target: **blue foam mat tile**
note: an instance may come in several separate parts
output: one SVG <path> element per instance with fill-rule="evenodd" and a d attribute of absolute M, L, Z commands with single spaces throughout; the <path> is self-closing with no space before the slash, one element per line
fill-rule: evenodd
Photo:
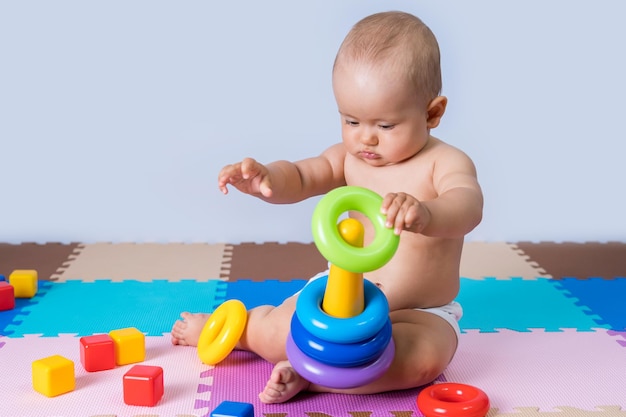
<path fill-rule="evenodd" d="M 556 286 L 554 280 L 543 278 L 532 280 L 524 280 L 520 278 L 512 278 L 508 280 L 489 278 L 482 280 L 461 279 L 461 289 L 457 300 L 463 305 L 464 315 L 459 323 L 462 330 L 476 329 L 482 332 L 498 332 L 499 327 L 522 332 L 538 329 L 555 332 L 566 328 L 581 331 L 593 331 L 597 328 L 605 328 L 609 326 L 599 324 L 599 318 L 580 305 Z"/>
<path fill-rule="evenodd" d="M 224 297 L 224 282 L 217 280 L 199 282 L 192 280 L 183 280 L 176 282 L 157 280 L 150 282 L 131 281 L 113 282 L 109 280 L 98 280 L 93 282 L 71 281 L 51 283 L 46 295 L 33 304 L 23 307 L 22 312 L 28 313 L 20 317 L 21 323 L 10 322 L 6 327 L 7 335 L 11 337 L 18 337 L 29 334 L 40 334 L 44 336 L 56 336 L 62 333 L 71 333 L 82 336 L 108 332 L 114 329 L 129 327 L 135 327 L 148 335 L 159 336 L 170 331 L 173 323 L 182 311 L 201 312 L 209 311 L 216 303 L 216 299 Z"/>
<path fill-rule="evenodd" d="M 553 282 L 554 286 L 559 289 L 578 306 L 585 309 L 591 315 L 598 318 L 594 320 L 601 326 L 608 326 L 609 330 L 620 331 L 626 330 L 626 278 L 621 277 L 608 280 L 600 278 L 592 278 L 583 280 L 574 278 L 564 278 Z"/>
<path fill-rule="evenodd" d="M 26 317 L 30 314 L 29 309 L 37 305 L 46 294 L 53 284 L 49 281 L 40 280 L 38 283 L 38 289 L 36 295 L 32 298 L 15 298 L 15 306 L 12 310 L 0 311 L 0 335 L 9 336 L 13 335 L 14 331 L 10 328 L 14 326 L 20 325 Z"/>
<path fill-rule="evenodd" d="M 302 289 L 308 280 L 294 280 L 290 281 L 268 280 L 262 282 L 243 279 L 229 282 L 226 288 L 226 297 L 229 299 L 238 299 L 242 301 L 248 309 L 267 304 L 276 306 L 280 304 L 287 298 Z"/>

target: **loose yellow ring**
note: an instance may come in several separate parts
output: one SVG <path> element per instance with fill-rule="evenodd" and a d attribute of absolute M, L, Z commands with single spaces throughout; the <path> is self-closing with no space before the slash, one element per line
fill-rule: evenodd
<path fill-rule="evenodd" d="M 395 235 L 393 230 L 385 226 L 386 218 L 380 211 L 383 198 L 375 192 L 365 188 L 354 186 L 344 186 L 335 189 L 326 194 L 318 203 L 312 215 L 312 232 L 314 241 L 321 254 L 332 264 L 351 272 L 362 273 L 373 271 L 385 265 L 394 255 L 399 243 L 399 236 Z M 360 212 L 369 218 L 375 230 L 375 240 L 366 247 L 355 247 L 346 242 L 341 236 L 337 227 L 337 221 L 340 215 L 351 210 Z"/>
<path fill-rule="evenodd" d="M 209 365 L 215 365 L 227 357 L 235 347 L 242 335 L 247 321 L 247 311 L 245 306 L 240 300 L 232 299 L 223 303 L 212 313 L 204 326 L 199 338 L 197 348 L 198 356 L 203 363 Z"/>

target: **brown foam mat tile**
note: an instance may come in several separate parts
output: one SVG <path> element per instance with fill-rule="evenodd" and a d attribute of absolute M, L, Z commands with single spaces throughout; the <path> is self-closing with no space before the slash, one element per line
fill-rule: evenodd
<path fill-rule="evenodd" d="M 540 265 L 549 274 L 556 279 L 567 277 L 583 279 L 594 277 L 598 277 L 606 279 L 612 279 L 618 277 L 626 277 L 626 243 L 618 242 L 609 242 L 605 243 L 595 242 L 586 242 L 582 243 L 566 242 L 559 243 L 553 242 L 516 242 L 516 246 L 533 261 Z"/>
<path fill-rule="evenodd" d="M 313 243 L 303 243 L 291 242 L 285 243 L 267 242 L 262 244 L 252 243 L 245 243 L 232 245 L 232 257 L 228 280 L 247 279 L 254 281 L 263 281 L 269 279 L 288 281 L 296 279 L 307 279 L 322 271 L 327 270 L 327 262 L 321 255 Z"/>
<path fill-rule="evenodd" d="M 49 243 L 41 244 L 28 242 L 19 244 L 0 243 L 0 274 L 5 275 L 7 278 L 13 270 L 20 269 L 34 269 L 38 271 L 38 278 L 41 280 L 51 280 L 56 271 L 67 261 L 79 244 L 75 243 L 64 244 L 60 243 Z"/>
<path fill-rule="evenodd" d="M 486 417 L 626 417 L 626 410 L 624 410 L 619 406 L 608 406 L 600 406 L 596 407 L 596 410 L 590 411 L 572 407 L 565 406 L 555 407 L 556 411 L 540 411 L 539 408 L 529 407 L 516 407 L 516 412 L 508 413 L 499 413 L 497 408 L 492 408 L 488 413 Z"/>
<path fill-rule="evenodd" d="M 545 270 L 537 264 L 530 261 L 528 256 L 521 253 L 514 245 L 502 242 L 465 242 L 463 249 L 460 271 L 462 277 L 473 279 L 482 279 L 488 277 L 493 277 L 499 279 L 508 279 L 515 277 L 526 279 L 549 278 Z"/>
<path fill-rule="evenodd" d="M 208 244 L 200 243 L 196 244 L 170 243 L 165 244 L 151 243 L 96 243 L 94 244 L 80 244 L 68 262 L 52 276 L 60 281 L 75 280 L 80 280 L 88 282 L 101 279 L 116 281 L 130 280 L 149 281 L 160 279 L 166 279 L 170 281 L 178 281 L 182 279 L 190 279 L 200 281 L 218 279 L 227 274 L 227 270 L 224 266 L 224 255 L 229 252 L 228 245 L 224 244 Z"/>

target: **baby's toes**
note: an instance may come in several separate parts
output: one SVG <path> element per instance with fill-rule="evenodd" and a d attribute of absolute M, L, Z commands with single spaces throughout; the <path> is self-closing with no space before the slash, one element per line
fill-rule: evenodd
<path fill-rule="evenodd" d="M 274 402 L 281 396 L 282 392 L 278 391 L 273 388 L 266 386 L 264 390 L 264 391 L 259 394 L 259 398 L 262 402 L 266 403 L 270 403 Z"/>
<path fill-rule="evenodd" d="M 179 321 L 176 322 L 172 328 L 171 333 L 172 336 L 178 339 L 183 338 L 187 325 L 186 323 L 179 320 Z"/>
<path fill-rule="evenodd" d="M 185 321 L 193 317 L 193 314 L 189 312 L 182 312 L 180 315 L 181 319 L 182 317 L 183 321 Z"/>

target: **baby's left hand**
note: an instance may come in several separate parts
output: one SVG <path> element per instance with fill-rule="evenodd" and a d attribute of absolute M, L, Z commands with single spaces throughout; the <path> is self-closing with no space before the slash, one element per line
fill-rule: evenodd
<path fill-rule="evenodd" d="M 381 212 L 386 215 L 386 226 L 389 228 L 394 228 L 394 232 L 397 236 L 404 230 L 419 233 L 427 227 L 431 218 L 430 212 L 425 205 L 421 204 L 417 199 L 410 195 L 402 192 L 397 193 L 389 193 L 384 198 L 381 207 Z"/>

